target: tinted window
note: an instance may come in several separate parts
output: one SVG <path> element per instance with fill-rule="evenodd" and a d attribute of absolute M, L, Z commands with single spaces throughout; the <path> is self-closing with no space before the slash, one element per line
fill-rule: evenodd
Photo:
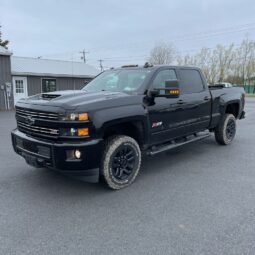
<path fill-rule="evenodd" d="M 118 69 L 116 70 L 112 70 L 104 72 L 98 76 L 93 80 L 86 85 L 83 89 L 89 91 L 100 91 L 104 90 L 109 91 L 117 91 L 132 92 L 138 90 L 141 86 L 143 82 L 146 77 L 150 72 L 150 70 L 148 69 Z"/>
<path fill-rule="evenodd" d="M 196 70 L 186 69 L 181 69 L 180 72 L 180 89 L 182 94 L 196 93 L 204 90 L 204 88 L 200 73 Z"/>
<path fill-rule="evenodd" d="M 169 70 L 163 70 L 158 73 L 155 78 L 152 85 L 153 88 L 165 88 L 165 82 L 171 80 L 175 80 L 177 79 L 175 71 L 173 70 L 167 69 Z"/>

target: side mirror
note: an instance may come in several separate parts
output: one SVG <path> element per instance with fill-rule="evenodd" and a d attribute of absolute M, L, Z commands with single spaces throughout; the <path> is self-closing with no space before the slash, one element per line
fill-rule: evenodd
<path fill-rule="evenodd" d="M 153 89 L 148 91 L 148 96 L 151 98 L 158 97 L 160 93 L 160 90 L 158 89 Z"/>
<path fill-rule="evenodd" d="M 180 94 L 179 85 L 179 81 L 177 80 L 168 80 L 170 81 L 165 81 L 165 87 L 163 88 L 154 88 L 154 89 L 149 91 L 149 96 L 152 97 L 159 97 L 174 98 L 178 98 Z"/>

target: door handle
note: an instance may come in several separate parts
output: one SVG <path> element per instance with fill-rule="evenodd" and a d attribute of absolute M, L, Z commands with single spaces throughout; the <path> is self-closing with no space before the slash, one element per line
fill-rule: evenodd
<path fill-rule="evenodd" d="M 204 99 L 205 101 L 209 101 L 207 100 L 211 99 L 207 96 L 205 96 Z"/>
<path fill-rule="evenodd" d="M 181 99 L 177 101 L 177 104 L 184 104 L 184 101 Z"/>

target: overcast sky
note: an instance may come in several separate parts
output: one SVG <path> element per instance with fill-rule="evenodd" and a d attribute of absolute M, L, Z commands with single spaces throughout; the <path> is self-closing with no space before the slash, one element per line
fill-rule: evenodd
<path fill-rule="evenodd" d="M 2 25 L 3 39 L 9 39 L 11 43 L 9 47 L 16 56 L 38 57 L 81 61 L 79 51 L 85 49 L 90 52 L 87 55 L 87 63 L 98 66 L 98 59 L 103 59 L 105 66 L 117 66 L 122 64 L 139 63 L 144 63 L 148 56 L 151 48 L 158 42 L 172 42 L 180 53 L 193 53 L 201 47 L 214 47 L 219 43 L 227 45 L 232 42 L 238 45 L 247 34 L 250 39 L 255 39 L 255 0 L 190 0 L 182 1 L 158 0 L 154 1 L 144 0 L 127 0 L 123 1 L 109 0 L 78 1 L 78 0 L 66 1 L 46 0 L 42 1 L 30 0 L 0 0 L 0 24 Z"/>

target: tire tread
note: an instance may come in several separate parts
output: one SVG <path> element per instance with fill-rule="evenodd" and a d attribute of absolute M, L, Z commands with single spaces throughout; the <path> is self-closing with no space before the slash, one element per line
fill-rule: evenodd
<path fill-rule="evenodd" d="M 235 118 L 233 114 L 225 114 L 221 119 L 219 123 L 215 129 L 215 139 L 218 144 L 222 145 L 226 145 L 230 144 L 232 140 L 230 141 L 226 141 L 225 132 L 226 121 L 227 121 L 231 118 L 235 120 Z"/>
<path fill-rule="evenodd" d="M 101 178 L 108 188 L 115 190 L 121 189 L 126 187 L 130 185 L 136 178 L 139 172 L 141 164 L 141 152 L 138 143 L 132 138 L 128 136 L 122 135 L 115 135 L 106 139 L 104 145 L 104 149 L 101 162 L 100 173 L 102 178 Z M 136 146 L 139 152 L 139 162 L 137 171 L 134 175 L 132 179 L 132 180 L 125 184 L 119 185 L 113 182 L 107 171 L 107 165 L 109 161 L 112 154 L 119 144 L 121 142 L 129 142 Z"/>

